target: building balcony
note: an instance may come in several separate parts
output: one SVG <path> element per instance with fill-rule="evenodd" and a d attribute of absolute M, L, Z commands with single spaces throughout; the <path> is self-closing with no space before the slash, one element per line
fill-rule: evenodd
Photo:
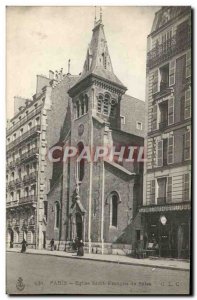
<path fill-rule="evenodd" d="M 37 147 L 35 148 L 34 148 L 22 154 L 20 158 L 20 161 L 24 161 L 23 162 L 30 159 L 35 156 L 38 155 L 39 151 L 39 148 Z"/>
<path fill-rule="evenodd" d="M 15 186 L 20 186 L 22 183 L 22 178 L 17 178 L 15 181 Z"/>
<path fill-rule="evenodd" d="M 160 84 L 160 89 L 157 93 L 153 94 L 153 99 L 156 101 L 160 100 L 165 101 L 169 98 L 170 95 L 173 95 L 174 90 L 172 89 L 174 88 L 167 86 L 169 85 L 165 85 L 165 88 L 163 85 L 162 89 Z"/>
<path fill-rule="evenodd" d="M 7 146 L 7 151 L 8 151 L 15 147 L 16 146 L 17 146 L 22 142 L 23 142 L 27 139 L 39 133 L 41 129 L 41 127 L 42 126 L 38 125 L 36 126 L 35 126 L 23 134 L 19 137 L 17 138 L 9 144 Z"/>
<path fill-rule="evenodd" d="M 33 172 L 33 173 L 28 174 L 30 175 L 26 175 L 23 177 L 23 181 L 24 183 L 36 181 L 37 179 L 38 172 L 37 174 L 37 172 Z"/>
<path fill-rule="evenodd" d="M 9 182 L 8 185 L 9 188 L 13 188 L 15 185 L 15 180 L 13 180 Z"/>
<path fill-rule="evenodd" d="M 9 135 L 19 128 L 21 126 L 27 122 L 27 121 L 31 119 L 36 115 L 40 113 L 43 105 L 39 105 L 41 106 L 38 106 L 38 108 L 29 113 L 29 114 L 19 121 L 13 126 L 8 129 L 7 128 L 6 135 Z"/>
<path fill-rule="evenodd" d="M 18 200 L 11 200 L 13 201 L 8 201 L 6 202 L 6 206 L 7 208 L 14 207 L 18 206 Z"/>
<path fill-rule="evenodd" d="M 11 162 L 7 164 L 9 169 L 11 169 L 15 168 L 16 164 L 16 161 L 15 160 L 11 161 Z"/>
<path fill-rule="evenodd" d="M 153 68 L 158 65 L 159 65 L 165 61 L 170 59 L 175 55 L 191 47 L 191 38 L 190 27 L 188 24 L 188 28 L 180 34 L 179 33 L 175 35 L 171 38 L 169 39 L 165 42 L 161 44 L 156 45 L 152 50 L 148 52 L 147 57 L 147 68 L 149 69 Z"/>
<path fill-rule="evenodd" d="M 157 205 L 166 204 L 166 197 L 158 197 L 157 200 Z"/>
<path fill-rule="evenodd" d="M 168 125 L 168 121 L 166 120 L 167 121 L 160 122 L 159 125 L 159 130 L 161 131 L 165 130 Z"/>
<path fill-rule="evenodd" d="M 35 203 L 37 200 L 37 196 L 35 195 L 28 195 L 30 196 L 23 197 L 19 199 L 19 204 L 20 204 Z"/>

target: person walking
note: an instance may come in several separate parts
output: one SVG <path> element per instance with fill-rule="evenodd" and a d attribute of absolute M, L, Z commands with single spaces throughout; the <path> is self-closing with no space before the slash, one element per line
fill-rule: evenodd
<path fill-rule="evenodd" d="M 54 239 L 52 238 L 50 242 L 51 250 L 52 251 L 54 251 Z"/>
<path fill-rule="evenodd" d="M 24 240 L 20 243 L 22 244 L 21 253 L 25 253 L 26 251 L 27 243 L 25 239 L 22 239 Z"/>
<path fill-rule="evenodd" d="M 80 240 L 78 244 L 78 247 L 77 256 L 84 256 L 84 247 L 83 249 L 84 245 L 84 244 L 82 240 Z"/>

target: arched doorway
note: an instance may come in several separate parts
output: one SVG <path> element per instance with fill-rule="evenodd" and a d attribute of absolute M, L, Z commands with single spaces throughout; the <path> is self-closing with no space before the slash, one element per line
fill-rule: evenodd
<path fill-rule="evenodd" d="M 9 244 L 10 248 L 13 248 L 14 238 L 14 233 L 12 229 L 10 230 L 9 231 Z"/>
<path fill-rule="evenodd" d="M 83 229 L 82 222 L 82 217 L 80 213 L 77 213 L 76 216 L 76 229 L 77 237 L 80 239 L 82 239 L 82 233 Z"/>

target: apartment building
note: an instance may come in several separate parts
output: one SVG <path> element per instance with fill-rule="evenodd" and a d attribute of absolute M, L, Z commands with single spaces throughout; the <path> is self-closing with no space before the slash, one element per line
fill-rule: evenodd
<path fill-rule="evenodd" d="M 152 242 L 156 241 L 159 246 L 159 256 L 185 258 L 189 257 L 190 239 L 191 197 L 191 94 L 191 7 L 162 7 L 155 15 L 151 32 L 147 39 L 147 83 L 146 94 L 147 136 L 145 144 L 147 151 L 147 163 L 145 167 L 144 178 L 144 189 L 143 206 L 140 210 L 143 217 L 145 240 Z"/>
<path fill-rule="evenodd" d="M 70 74 L 63 74 L 63 68 L 58 72 L 49 71 L 49 76 L 37 75 L 36 94 L 30 99 L 26 99 L 19 97 L 14 97 L 14 117 L 7 122 L 6 139 L 6 154 L 7 158 L 6 167 L 6 195 L 7 247 L 19 247 L 24 237 L 30 248 L 46 248 L 46 231 L 48 206 L 47 199 L 47 194 L 50 189 L 50 185 L 52 176 L 52 166 L 46 158 L 48 149 L 60 138 L 64 119 L 66 114 L 69 97 L 67 91 L 71 85 L 75 82 L 78 77 Z"/>

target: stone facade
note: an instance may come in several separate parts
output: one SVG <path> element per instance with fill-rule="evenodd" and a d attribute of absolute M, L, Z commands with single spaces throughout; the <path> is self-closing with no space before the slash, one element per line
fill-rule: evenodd
<path fill-rule="evenodd" d="M 139 210 L 143 213 L 144 223 L 144 233 L 149 242 L 154 239 L 159 245 L 159 255 L 184 258 L 189 256 L 190 241 L 191 187 L 191 73 L 191 7 L 165 7 L 157 12 L 153 24 L 152 31 L 148 37 L 147 70 L 147 88 L 146 103 L 147 119 L 146 121 L 148 133 L 145 141 L 145 145 L 147 149 L 147 164 L 145 165 L 144 182 L 144 192 L 143 203 L 144 207 Z M 166 220 L 164 226 L 162 220 Z"/>
<path fill-rule="evenodd" d="M 120 245 L 129 244 L 129 249 L 134 247 L 136 239 L 136 229 L 141 230 L 140 217 L 137 210 L 142 203 L 142 186 L 143 164 L 137 163 L 128 163 L 124 161 L 121 165 L 115 161 L 102 160 L 94 162 L 84 161 L 83 166 L 76 162 L 76 158 L 72 158 L 66 162 L 54 163 L 51 180 L 51 189 L 48 194 L 47 244 L 53 237 L 58 249 L 64 249 L 66 243 L 72 240 L 77 236 L 83 239 L 89 252 L 95 248 L 102 253 L 112 251 L 112 243 L 121 249 Z M 56 145 L 70 145 L 79 149 L 88 146 L 92 150 L 99 146 L 143 146 L 144 126 L 144 102 L 124 94 L 126 89 L 113 72 L 112 66 L 103 29 L 103 25 L 100 21 L 94 26 L 92 40 L 86 58 L 81 76 L 68 90 L 70 98 L 68 115 L 65 119 L 63 126 L 67 128 L 61 138 L 56 140 Z M 137 122 L 142 125 L 137 127 Z"/>

